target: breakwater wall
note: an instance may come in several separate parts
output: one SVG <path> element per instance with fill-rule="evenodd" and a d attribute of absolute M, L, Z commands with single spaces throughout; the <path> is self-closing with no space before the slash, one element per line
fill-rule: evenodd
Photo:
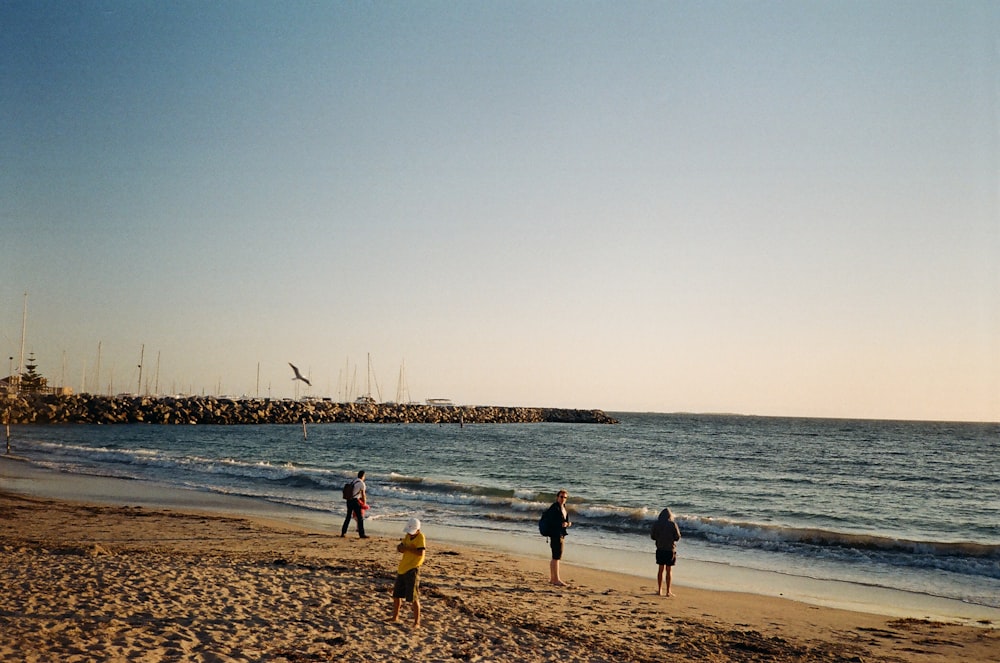
<path fill-rule="evenodd" d="M 62 424 L 77 423 L 100 424 L 135 423 L 166 424 L 213 424 L 230 425 L 324 423 L 427 423 L 431 424 L 488 423 L 540 423 L 544 422 L 606 424 L 619 423 L 602 411 L 546 408 L 483 406 L 435 406 L 420 404 L 341 403 L 324 400 L 231 399 L 208 397 L 110 397 L 82 394 L 66 396 L 44 395 L 19 395 L 0 398 L 0 421 L 12 424 Z"/>

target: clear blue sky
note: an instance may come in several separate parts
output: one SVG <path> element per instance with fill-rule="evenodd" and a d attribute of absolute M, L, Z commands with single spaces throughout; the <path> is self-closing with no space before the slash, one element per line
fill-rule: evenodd
<path fill-rule="evenodd" d="M 18 364 L 24 292 L 29 292 L 26 352 L 34 352 L 43 375 L 79 390 L 151 391 L 159 357 L 159 392 L 347 396 L 364 394 L 369 353 L 381 399 L 394 400 L 402 364 L 411 400 L 445 396 L 459 403 L 849 417 L 1000 420 L 1000 223 L 998 213 L 998 44 L 1000 5 L 994 2 L 31 2 L 0 3 L 0 347 Z M 313 378 L 311 391 L 292 382 L 289 361 Z M 143 385 L 137 367 L 144 346 Z"/>

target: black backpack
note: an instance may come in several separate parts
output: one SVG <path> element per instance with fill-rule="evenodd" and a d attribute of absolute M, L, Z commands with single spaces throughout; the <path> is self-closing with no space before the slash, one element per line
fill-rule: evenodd
<path fill-rule="evenodd" d="M 344 484 L 343 491 L 343 499 L 348 500 L 353 499 L 354 495 L 354 488 L 355 480 L 352 480 Z"/>
<path fill-rule="evenodd" d="M 538 523 L 540 534 L 545 537 L 550 537 L 555 534 L 554 529 L 555 529 L 553 519 L 554 511 L 550 508 L 543 513 Z"/>

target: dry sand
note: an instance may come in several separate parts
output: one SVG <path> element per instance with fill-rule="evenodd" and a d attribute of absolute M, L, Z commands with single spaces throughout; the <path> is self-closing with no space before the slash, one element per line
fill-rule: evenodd
<path fill-rule="evenodd" d="M 335 661 L 344 660 L 447 661 L 917 661 L 935 662 L 1000 661 L 1000 634 L 993 623 L 973 626 L 891 618 L 807 605 L 783 599 L 677 587 L 673 599 L 655 596 L 655 578 L 644 579 L 563 565 L 567 589 L 547 585 L 547 562 L 445 545 L 433 540 L 433 525 L 425 524 L 429 550 L 422 572 L 422 625 L 415 630 L 405 605 L 398 623 L 388 622 L 397 556 L 394 537 L 346 538 L 271 521 L 142 507 L 86 504 L 0 492 L 0 661 Z"/>

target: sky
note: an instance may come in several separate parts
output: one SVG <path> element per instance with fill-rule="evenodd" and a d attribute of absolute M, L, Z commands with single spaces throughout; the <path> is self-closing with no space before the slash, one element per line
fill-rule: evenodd
<path fill-rule="evenodd" d="M 23 348 L 50 382 L 82 391 L 351 399 L 368 391 L 380 401 L 449 398 L 460 404 L 584 408 L 620 412 L 690 412 L 846 418 L 1000 421 L 1000 5 L 994 2 L 519 2 L 138 2 L 40 1 L 0 3 L 0 346 L 16 372 Z M 289 361 L 311 378 L 312 387 L 293 381 Z"/>

